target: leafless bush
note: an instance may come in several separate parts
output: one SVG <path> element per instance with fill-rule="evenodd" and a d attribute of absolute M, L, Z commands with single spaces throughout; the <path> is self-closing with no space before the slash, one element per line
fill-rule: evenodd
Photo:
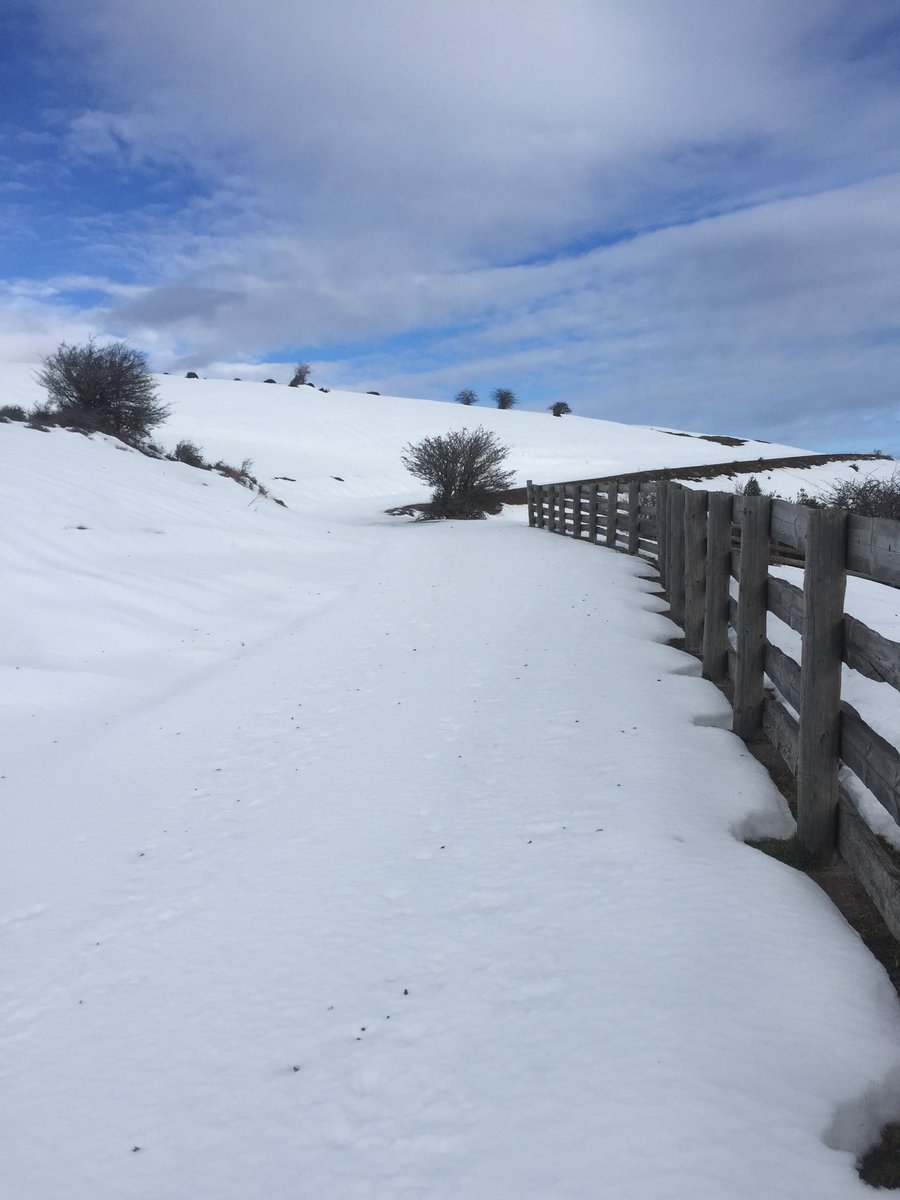
<path fill-rule="evenodd" d="M 843 508 L 861 516 L 887 518 L 900 521 L 900 469 L 896 469 L 890 478 L 870 476 L 862 478 L 837 482 L 821 497 L 825 506 Z"/>
<path fill-rule="evenodd" d="M 98 347 L 92 338 L 83 346 L 60 344 L 55 353 L 44 359 L 36 380 L 47 390 L 52 415 L 60 422 L 86 432 L 99 431 L 136 443 L 146 439 L 151 429 L 165 420 L 169 410 L 159 400 L 144 354 L 121 341 Z"/>
<path fill-rule="evenodd" d="M 182 439 L 177 444 L 173 456 L 175 460 L 197 468 L 208 468 L 209 464 L 203 459 L 201 448 L 188 439 Z"/>
<path fill-rule="evenodd" d="M 480 427 L 471 431 L 467 429 L 452 431 L 442 436 L 427 437 L 417 444 L 408 444 L 404 449 L 401 461 L 409 472 L 432 487 L 432 517 L 448 519 L 482 519 L 488 511 L 496 511 L 499 506 L 499 494 L 511 486 L 513 473 L 503 467 L 510 450 L 500 443 L 495 434 Z"/>

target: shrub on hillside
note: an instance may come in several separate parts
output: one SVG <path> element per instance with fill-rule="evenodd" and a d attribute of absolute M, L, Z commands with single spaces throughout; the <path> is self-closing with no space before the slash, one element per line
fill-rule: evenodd
<path fill-rule="evenodd" d="M 455 400 L 458 403 L 465 406 L 471 406 L 477 403 L 478 398 L 476 392 L 471 389 L 463 389 L 456 395 Z"/>
<path fill-rule="evenodd" d="M 549 410 L 554 417 L 560 417 L 571 414 L 572 411 L 567 402 L 561 401 L 557 401 L 550 406 Z"/>
<path fill-rule="evenodd" d="M 12 421 L 23 422 L 27 419 L 27 415 L 25 411 L 21 406 L 15 405 L 5 405 L 0 408 L 0 421 L 7 422 Z"/>
<path fill-rule="evenodd" d="M 888 518 L 894 520 L 900 520 L 900 469 L 896 469 L 890 478 L 879 478 L 872 476 L 835 483 L 821 498 L 825 506 L 843 508 L 860 516 Z"/>
<path fill-rule="evenodd" d="M 47 390 L 52 417 L 61 423 L 89 432 L 97 431 L 113 435 L 129 442 L 141 442 L 153 428 L 165 420 L 169 410 L 159 400 L 144 354 L 120 340 L 99 348 L 91 338 L 84 346 L 60 344 L 55 353 L 44 359 L 36 380 Z"/>
<path fill-rule="evenodd" d="M 510 389 L 497 387 L 492 393 L 492 397 L 498 409 L 505 410 L 510 409 L 516 404 L 517 400 L 514 392 Z"/>
<path fill-rule="evenodd" d="M 248 458 L 243 461 L 239 467 L 226 463 L 220 460 L 210 466 L 209 463 L 205 465 L 219 474 L 236 482 L 263 497 L 269 497 L 269 489 L 250 473 L 253 466 L 253 460 Z M 282 501 L 275 501 L 285 506 Z"/>
<path fill-rule="evenodd" d="M 312 368 L 310 363 L 303 362 L 299 362 L 295 368 L 293 377 L 290 382 L 289 386 L 296 387 L 309 382 Z"/>
<path fill-rule="evenodd" d="M 199 379 L 199 374 L 193 371 L 188 371 L 185 376 L 186 379 Z"/>
<path fill-rule="evenodd" d="M 500 443 L 495 434 L 480 427 L 471 431 L 467 429 L 452 431 L 442 436 L 427 437 L 415 445 L 408 443 L 400 460 L 409 472 L 433 488 L 431 516 L 442 519 L 482 519 L 488 511 L 499 511 L 500 494 L 511 485 L 513 473 L 503 467 L 510 450 Z"/>
<path fill-rule="evenodd" d="M 194 443 L 187 439 L 182 439 L 177 444 L 173 456 L 175 460 L 186 464 L 196 468 L 205 468 L 209 466 L 203 458 L 201 449 Z"/>
<path fill-rule="evenodd" d="M 277 381 L 273 378 L 268 378 L 264 380 L 264 383 L 269 384 L 275 384 Z"/>

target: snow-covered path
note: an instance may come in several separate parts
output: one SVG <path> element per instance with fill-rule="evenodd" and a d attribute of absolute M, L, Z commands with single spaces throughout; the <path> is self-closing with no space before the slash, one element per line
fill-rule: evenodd
<path fill-rule="evenodd" d="M 10 853 L 7 1012 L 0 1070 L 12 1137 L 0 1191 L 11 1200 L 412 1200 L 740 1200 L 837 1200 L 866 1195 L 850 1154 L 824 1145 L 835 1111 L 900 1068 L 900 1011 L 884 973 L 811 882 L 740 843 L 740 834 L 785 831 L 787 815 L 766 774 L 727 731 L 727 705 L 690 660 L 664 643 L 673 633 L 640 562 L 494 520 L 478 524 L 372 526 L 373 553 L 335 602 L 119 720 L 77 748 L 64 739 L 10 763 L 4 781 L 24 843 Z"/>

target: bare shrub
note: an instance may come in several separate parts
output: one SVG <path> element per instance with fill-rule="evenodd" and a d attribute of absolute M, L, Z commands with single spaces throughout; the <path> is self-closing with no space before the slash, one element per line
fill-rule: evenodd
<path fill-rule="evenodd" d="M 560 417 L 571 414 L 572 411 L 567 402 L 562 401 L 558 401 L 549 406 L 549 410 L 554 417 Z"/>
<path fill-rule="evenodd" d="M 505 410 L 511 409 L 517 402 L 517 398 L 511 389 L 497 387 L 492 393 L 492 397 L 498 409 Z"/>
<path fill-rule="evenodd" d="M 861 516 L 887 518 L 900 521 L 900 469 L 896 469 L 890 478 L 868 476 L 863 478 L 836 482 L 820 497 L 825 506 L 843 508 Z"/>
<path fill-rule="evenodd" d="M 173 456 L 175 460 L 197 468 L 208 468 L 209 464 L 203 459 L 201 448 L 188 439 L 182 439 L 177 444 Z"/>
<path fill-rule="evenodd" d="M 455 400 L 458 403 L 465 406 L 471 406 L 477 403 L 478 398 L 476 392 L 471 389 L 463 389 L 456 395 Z"/>
<path fill-rule="evenodd" d="M 482 519 L 488 511 L 498 511 L 500 504 L 500 494 L 512 485 L 513 473 L 503 467 L 510 450 L 500 443 L 495 434 L 480 427 L 471 431 L 467 429 L 452 431 L 442 436 L 427 437 L 417 444 L 407 444 L 400 460 L 410 473 L 433 488 L 431 516 L 442 519 Z"/>
<path fill-rule="evenodd" d="M 0 408 L 0 420 L 7 422 L 14 421 L 19 422 L 23 422 L 27 419 L 27 415 L 25 411 L 21 406 L 15 405 L 5 405 Z"/>
<path fill-rule="evenodd" d="M 47 390 L 51 408 L 58 421 L 86 432 L 99 431 L 132 442 L 140 442 L 147 437 L 151 429 L 165 420 L 169 410 L 159 400 L 147 363 L 146 355 L 119 340 L 99 348 L 91 338 L 85 345 L 75 346 L 61 343 L 54 354 L 44 359 L 36 380 Z"/>
<path fill-rule="evenodd" d="M 311 364 L 306 362 L 300 362 L 295 366 L 294 374 L 289 386 L 299 386 L 309 382 L 312 368 Z"/>

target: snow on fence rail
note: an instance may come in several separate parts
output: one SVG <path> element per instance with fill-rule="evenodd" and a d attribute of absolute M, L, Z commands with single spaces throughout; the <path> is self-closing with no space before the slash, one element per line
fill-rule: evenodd
<path fill-rule="evenodd" d="M 818 509 L 766 498 L 696 490 L 648 475 L 644 478 L 527 486 L 529 525 L 642 557 L 655 564 L 673 621 L 684 629 L 686 650 L 702 660 L 704 676 L 722 686 L 733 703 L 733 731 L 745 740 L 767 737 L 796 777 L 798 843 L 810 865 L 824 865 L 839 854 L 856 874 L 894 934 L 900 940 L 900 854 L 872 831 L 838 777 L 841 764 L 850 769 L 900 826 L 900 751 L 876 732 L 841 696 L 842 664 L 900 691 L 900 646 L 843 611 L 847 571 L 895 587 L 900 586 L 900 522 L 854 516 L 836 509 Z M 800 663 L 767 640 L 767 615 L 772 612 L 800 635 L 802 648 Z M 770 561 L 787 556 L 804 568 L 803 588 L 769 574 Z"/>

